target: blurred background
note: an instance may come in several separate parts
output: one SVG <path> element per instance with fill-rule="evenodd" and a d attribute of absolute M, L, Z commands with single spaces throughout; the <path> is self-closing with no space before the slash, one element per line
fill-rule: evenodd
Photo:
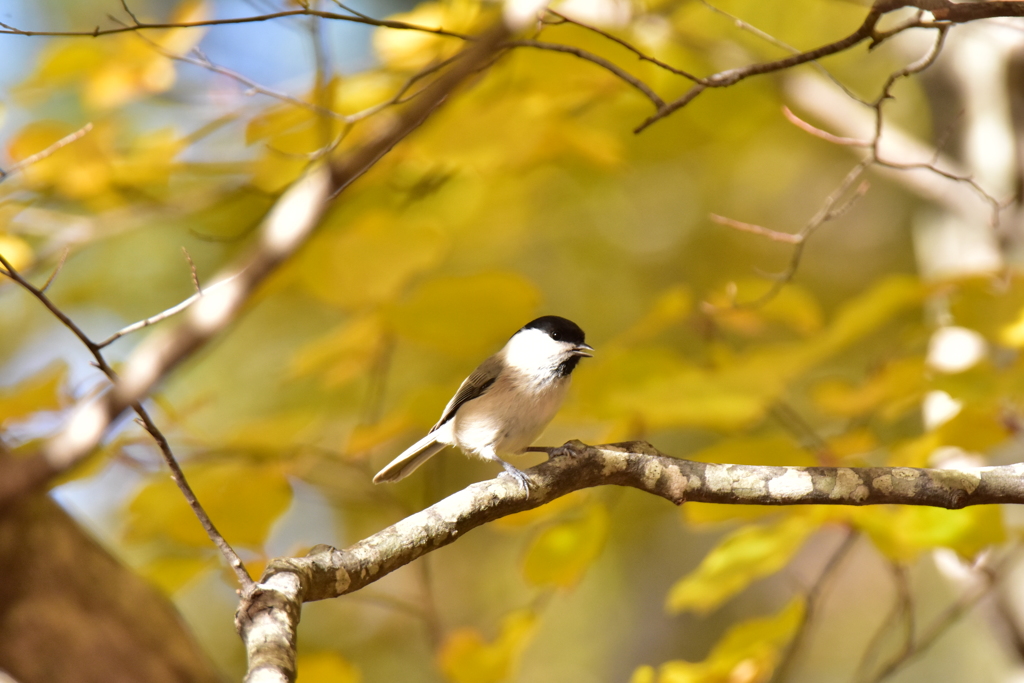
<path fill-rule="evenodd" d="M 632 131 L 655 111 L 647 99 L 607 70 L 569 54 L 524 47 L 511 50 L 342 195 L 313 239 L 262 287 L 234 328 L 175 372 L 148 403 L 216 524 L 258 576 L 267 560 L 326 543 L 343 548 L 469 484 L 498 474 L 494 466 L 447 451 L 400 484 L 373 486 L 371 475 L 430 427 L 461 380 L 519 327 L 537 315 L 558 314 L 580 323 L 597 352 L 576 371 L 571 396 L 541 442 L 646 440 L 673 457 L 748 464 L 950 466 L 1015 463 L 1020 457 L 1024 290 L 1018 276 L 1023 23 L 999 19 L 953 27 L 931 68 L 896 82 L 882 108 L 874 105 L 889 78 L 935 46 L 936 30 L 909 30 L 869 51 L 864 44 L 822 61 L 710 91 L 636 135 Z M 351 596 L 305 606 L 299 638 L 303 681 L 662 681 L 1022 681 L 1021 591 L 1014 589 L 1020 514 L 1008 509 L 772 509 L 669 503 L 634 490 L 592 489 L 488 526 Z M 47 293 L 96 340 L 185 300 L 195 291 L 184 247 L 202 285 L 248 245 L 259 219 L 315 156 L 336 143 L 341 154 L 385 126 L 409 78 L 459 50 L 458 39 L 304 15 L 257 22 L 84 37 L 0 35 L 0 169 L 10 167 L 90 122 L 84 137 L 0 181 L 0 253 L 40 285 L 67 255 Z M 244 653 L 234 629 L 235 582 L 172 483 L 150 437 L 126 418 L 89 462 L 55 485 L 50 494 L 100 546 L 172 600 L 219 677 L 237 680 L 245 670 Z M 749 0 L 568 0 L 554 9 L 700 76 L 839 40 L 862 24 L 868 6 L 843 0 L 801 0 L 773 6 Z M 0 282 L 0 437 L 14 452 L 27 451 L 62 426 L 69 406 L 106 386 L 85 349 L 37 302 L 6 279 Z M 0 22 L 24 31 L 86 31 L 133 21 L 117 0 L 5 0 Z M 310 8 L 473 33 L 497 15 L 500 5 L 479 1 L 310 3 Z M 535 37 L 599 54 L 647 83 L 668 102 L 691 83 L 633 55 L 601 33 L 551 16 Z M 301 10 L 307 3 L 278 0 L 134 0 L 127 6 L 141 22 L 189 22 Z M 884 114 L 879 159 L 841 191 L 866 149 L 824 139 L 813 127 L 850 139 L 871 140 L 879 110 Z M 795 244 L 723 225 L 711 215 L 807 237 L 794 261 Z M 147 334 L 143 330 L 112 343 L 107 358 L 119 363 Z M 814 218 L 831 202 L 849 207 L 824 221 Z M 911 10 L 885 17 L 885 28 L 914 17 Z"/>

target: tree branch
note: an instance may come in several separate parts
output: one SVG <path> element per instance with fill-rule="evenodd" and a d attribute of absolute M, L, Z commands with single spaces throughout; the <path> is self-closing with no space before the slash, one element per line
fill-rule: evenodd
<path fill-rule="evenodd" d="M 440 27 L 427 27 L 400 21 L 376 19 L 360 14 L 347 15 L 310 9 L 300 9 L 243 17 L 187 22 L 154 23 L 138 22 L 105 29 L 97 27 L 90 31 L 37 31 L 25 30 L 0 22 L 0 34 L 28 36 L 94 37 L 146 30 L 154 30 L 201 27 L 265 22 L 290 17 L 309 16 L 399 30 L 409 30 L 462 39 L 470 39 L 469 35 L 446 30 Z"/>
<path fill-rule="evenodd" d="M 589 447 L 575 440 L 565 445 L 573 455 L 556 457 L 528 471 L 534 484 L 527 495 L 508 477 L 476 483 L 346 549 L 317 546 L 305 557 L 273 560 L 255 590 L 241 602 L 235 623 L 246 645 L 250 663 L 249 680 L 288 681 L 294 677 L 294 643 L 302 602 L 336 597 L 357 591 L 429 552 L 454 542 L 472 529 L 510 514 L 533 509 L 576 490 L 602 485 L 626 486 L 657 495 L 678 505 L 687 502 L 777 506 L 819 504 L 860 506 L 882 504 L 920 505 L 956 509 L 978 504 L 1024 503 L 1024 464 L 955 470 L 902 468 L 786 467 L 715 464 L 676 459 L 663 454 L 644 441 Z"/>
<path fill-rule="evenodd" d="M 233 322 L 255 290 L 271 272 L 304 243 L 318 225 L 331 200 L 362 175 L 398 143 L 415 130 L 469 76 L 492 61 L 508 32 L 501 24 L 469 43 L 462 58 L 452 61 L 447 69 L 427 86 L 378 135 L 363 146 L 311 170 L 281 196 L 259 228 L 257 243 L 234 265 L 225 269 L 190 305 L 184 321 L 176 327 L 160 330 L 142 342 L 128 358 L 120 380 L 98 400 L 86 401 L 75 407 L 65 429 L 31 456 L 6 459 L 0 481 L 0 504 L 45 485 L 51 478 L 81 461 L 95 449 L 109 427 L 125 410 L 142 400 L 171 371 Z M 65 314 L 43 297 L 43 303 L 96 354 L 100 347 L 86 337 Z"/>

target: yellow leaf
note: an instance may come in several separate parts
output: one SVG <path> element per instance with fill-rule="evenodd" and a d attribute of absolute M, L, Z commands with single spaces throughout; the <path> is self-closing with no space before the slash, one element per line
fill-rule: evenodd
<path fill-rule="evenodd" d="M 903 467 L 926 467 L 933 452 L 942 445 L 942 440 L 938 432 L 930 432 L 911 439 L 897 442 L 890 446 L 890 453 L 886 464 L 890 466 Z"/>
<path fill-rule="evenodd" d="M 794 515 L 772 524 L 743 527 L 727 536 L 706 556 L 695 570 L 681 579 L 671 588 L 667 601 L 667 608 L 674 613 L 687 610 L 701 613 L 707 613 L 758 579 L 775 573 L 787 564 L 809 536 L 820 526 L 819 520 L 809 515 Z"/>
<path fill-rule="evenodd" d="M 608 405 L 616 412 L 638 412 L 650 428 L 690 425 L 726 429 L 737 429 L 749 426 L 759 419 L 792 379 L 878 328 L 909 307 L 919 303 L 923 294 L 922 286 L 911 278 L 893 277 L 882 281 L 872 289 L 843 307 L 828 328 L 802 342 L 760 347 L 741 356 L 724 359 L 715 370 L 677 363 L 678 368 L 644 377 L 625 386 L 606 388 Z"/>
<path fill-rule="evenodd" d="M 26 87 L 60 87 L 71 83 L 100 66 L 104 58 L 102 46 L 96 41 L 67 40 L 69 41 L 56 41 L 46 44 L 40 57 L 37 71 L 26 83 Z"/>
<path fill-rule="evenodd" d="M 828 439 L 828 445 L 831 452 L 840 458 L 848 458 L 856 456 L 863 456 L 880 447 L 877 437 L 869 429 L 856 429 L 844 434 Z"/>
<path fill-rule="evenodd" d="M 176 157 L 187 146 L 187 140 L 176 135 L 173 129 L 167 128 L 147 133 L 133 140 L 131 148 L 126 155 L 114 159 L 112 165 L 112 178 L 119 186 L 146 188 L 153 186 L 164 186 L 169 182 L 171 174 L 177 166 Z"/>
<path fill-rule="evenodd" d="M 197 497 L 222 535 L 235 546 L 260 547 L 268 534 L 271 525 L 287 508 L 291 501 L 291 487 L 279 466 L 236 461 L 202 465 L 188 469 L 186 473 Z M 133 541 L 167 540 L 192 547 L 209 547 L 211 542 L 176 486 L 165 474 L 143 487 L 127 507 L 130 517 L 128 536 Z"/>
<path fill-rule="evenodd" d="M 1002 443 L 1013 435 L 1003 420 L 1003 411 L 997 406 L 991 405 L 987 406 L 967 404 L 954 417 L 940 426 L 937 430 L 943 445 L 957 446 L 966 450 L 983 453 Z"/>
<path fill-rule="evenodd" d="M 781 650 L 792 640 L 804 617 L 806 607 L 802 597 L 795 597 L 778 614 L 768 617 L 751 619 L 732 627 L 713 649 L 708 661 L 711 668 L 722 676 L 722 680 L 741 682 L 766 681 L 777 664 Z"/>
<path fill-rule="evenodd" d="M 1024 308 L 1022 308 L 1017 318 L 1012 322 L 1006 325 L 999 331 L 998 338 L 1003 345 L 1013 348 L 1020 348 L 1024 347 Z"/>
<path fill-rule="evenodd" d="M 622 162 L 624 153 L 623 146 L 619 136 L 614 135 L 605 129 L 581 125 L 576 121 L 572 121 L 568 125 L 561 127 L 557 142 L 570 148 L 570 151 L 598 166 L 609 168 L 615 167 Z"/>
<path fill-rule="evenodd" d="M 262 417 L 254 420 L 243 421 L 227 432 L 222 443 L 227 449 L 250 450 L 257 452 L 278 452 L 283 449 L 293 448 L 305 442 L 304 435 L 315 435 L 319 427 L 319 421 L 316 416 L 304 411 L 291 411 Z"/>
<path fill-rule="evenodd" d="M 882 280 L 866 293 L 843 306 L 833 322 L 825 332 L 822 351 L 832 353 L 856 341 L 889 321 L 898 314 L 911 307 L 920 304 L 926 292 L 924 288 L 917 279 L 909 276 L 893 276 Z"/>
<path fill-rule="evenodd" d="M 637 668 L 631 676 L 628 683 L 657 683 L 657 673 L 653 666 L 644 665 Z"/>
<path fill-rule="evenodd" d="M 338 112 L 349 115 L 362 111 L 388 100 L 395 94 L 402 85 L 402 81 L 393 74 L 385 72 L 365 72 L 346 77 L 340 82 L 335 94 L 333 108 Z"/>
<path fill-rule="evenodd" d="M 839 380 L 825 380 L 815 387 L 813 397 L 818 407 L 829 414 L 845 417 L 856 417 L 877 409 L 884 404 L 891 403 L 896 407 L 906 409 L 923 396 L 925 388 L 925 375 L 924 358 L 912 356 L 889 363 L 858 386 Z M 899 417 L 899 412 L 890 410 L 885 413 L 890 417 Z"/>
<path fill-rule="evenodd" d="M 443 234 L 432 225 L 403 219 L 386 210 L 370 210 L 359 218 L 357 223 L 344 231 L 329 231 L 318 237 L 302 255 L 298 270 L 304 287 L 321 300 L 347 310 L 388 302 L 400 295 L 414 277 L 437 264 L 446 250 L 447 242 Z"/>
<path fill-rule="evenodd" d="M 35 412 L 59 409 L 64 403 L 61 389 L 65 379 L 67 367 L 62 363 L 57 363 L 48 366 L 43 370 L 12 387 L 0 389 L 0 426 L 7 420 L 25 417 Z"/>
<path fill-rule="evenodd" d="M 193 28 L 174 28 L 158 34 L 154 41 L 169 52 L 180 55 L 186 54 L 199 43 L 206 32 L 207 27 L 197 27 Z M 209 19 L 211 15 L 210 6 L 205 0 L 184 0 L 175 9 L 168 22 L 174 24 L 198 23 Z"/>
<path fill-rule="evenodd" d="M 476 275 L 457 277 L 441 277 L 426 282 L 407 299 L 392 308 L 390 318 L 397 332 L 408 339 L 451 355 L 471 355 L 485 353 L 504 342 L 521 325 L 528 320 L 540 301 L 540 293 L 534 284 L 520 275 L 507 272 L 487 272 Z M 466 326 L 471 322 L 473 334 L 466 334 Z"/>
<path fill-rule="evenodd" d="M 922 506 L 888 507 L 867 507 L 849 511 L 851 522 L 870 536 L 876 547 L 892 559 L 905 562 L 913 561 L 921 552 L 940 547 L 952 549 L 969 560 L 989 546 L 1004 542 L 1007 538 L 999 506 L 973 506 L 958 511 Z"/>
<path fill-rule="evenodd" d="M 377 316 L 361 316 L 306 345 L 294 354 L 290 366 L 292 376 L 305 376 L 316 372 L 325 387 L 337 387 L 367 372 L 381 353 L 385 343 L 384 331 Z"/>
<path fill-rule="evenodd" d="M 607 511 L 603 504 L 593 503 L 586 507 L 579 518 L 557 523 L 541 531 L 532 541 L 525 556 L 523 570 L 526 581 L 537 586 L 552 586 L 562 588 L 570 588 L 576 585 L 601 552 L 607 538 L 609 521 Z"/>
<path fill-rule="evenodd" d="M 411 426 L 408 417 L 403 414 L 392 414 L 371 425 L 357 425 L 350 434 L 345 449 L 346 455 L 351 456 L 365 453 L 370 450 L 397 437 Z"/>
<path fill-rule="evenodd" d="M 455 39 L 421 31 L 380 28 L 374 31 L 372 40 L 375 51 L 385 65 L 394 70 L 419 70 L 442 55 L 458 49 L 460 42 Z M 447 3 L 435 2 L 423 2 L 410 12 L 391 16 L 390 20 L 431 28 L 442 28 L 449 31 L 464 32 L 471 29 L 479 11 L 479 2 L 456 1 Z"/>
<path fill-rule="evenodd" d="M 709 302 L 716 306 L 712 314 L 717 322 L 728 329 L 747 335 L 756 335 L 765 332 L 771 322 L 781 323 L 801 334 L 807 335 L 820 331 L 823 321 L 823 315 L 819 305 L 810 292 L 800 286 L 791 284 L 782 289 L 771 299 L 761 306 L 754 308 L 732 307 L 732 301 L 744 302 L 756 300 L 770 289 L 771 283 L 765 280 L 746 279 L 729 283 L 730 292 L 715 292 L 709 296 Z"/>
<path fill-rule="evenodd" d="M 300 654 L 297 661 L 298 682 L 321 683 L 361 683 L 363 677 L 357 667 L 337 653 L 328 650 L 309 654 Z"/>
<path fill-rule="evenodd" d="M 143 576 L 167 594 L 172 594 L 184 586 L 201 572 L 207 569 L 219 566 L 218 562 L 208 554 L 162 556 L 144 565 L 141 569 Z"/>
<path fill-rule="evenodd" d="M 22 270 L 31 266 L 34 262 L 34 254 L 29 244 L 17 236 L 4 233 L 0 233 L 0 254 L 12 265 L 15 270 Z"/>
<path fill-rule="evenodd" d="M 36 189 L 53 188 L 65 196 L 75 199 L 86 199 L 95 197 L 108 190 L 111 184 L 110 149 L 112 136 L 110 128 L 98 123 L 89 134 L 57 150 L 48 156 L 24 168 L 22 172 L 28 183 Z M 25 126 L 9 142 L 9 153 L 13 160 L 22 160 L 45 149 L 75 130 L 70 125 L 54 121 L 36 121 Z"/>
<path fill-rule="evenodd" d="M 287 156 L 268 148 L 255 161 L 252 168 L 252 186 L 267 194 L 275 194 L 280 192 L 296 180 L 309 165 L 308 159 L 304 157 Z"/>
<path fill-rule="evenodd" d="M 615 342 L 626 345 L 644 341 L 662 332 L 666 327 L 684 320 L 693 311 L 693 297 L 689 288 L 683 285 L 676 285 L 662 292 L 645 315 L 618 338 Z"/>
<path fill-rule="evenodd" d="M 526 610 L 512 612 L 503 620 L 501 632 L 494 642 L 488 643 L 477 630 L 470 628 L 459 629 L 448 635 L 441 647 L 438 656 L 439 667 L 446 678 L 453 683 L 497 683 L 512 677 L 523 652 L 535 630 L 537 619 L 533 612 Z"/>
<path fill-rule="evenodd" d="M 634 673 L 630 683 L 760 683 L 768 681 L 779 662 L 782 651 L 791 641 L 804 618 L 805 606 L 803 598 L 793 598 L 777 615 L 744 621 L 732 627 L 714 647 L 706 660 L 695 663 L 679 660 L 666 662 L 656 669 L 649 666 L 640 667 Z"/>

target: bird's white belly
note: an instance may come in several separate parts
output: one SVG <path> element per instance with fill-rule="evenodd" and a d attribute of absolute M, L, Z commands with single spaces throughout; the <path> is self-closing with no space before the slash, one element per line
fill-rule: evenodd
<path fill-rule="evenodd" d="M 502 387 L 494 387 L 483 396 L 463 405 L 453 418 L 453 433 L 455 445 L 465 452 L 481 455 L 487 450 L 495 455 L 514 454 L 522 451 L 533 443 L 554 417 L 562 402 L 569 384 L 568 378 L 556 380 L 534 391 L 520 389 L 506 390 Z"/>

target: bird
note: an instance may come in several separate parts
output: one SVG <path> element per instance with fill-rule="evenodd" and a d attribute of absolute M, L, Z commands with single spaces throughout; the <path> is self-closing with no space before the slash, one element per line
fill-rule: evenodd
<path fill-rule="evenodd" d="M 447 445 L 456 446 L 465 453 L 500 464 L 528 495 L 531 480 L 528 475 L 502 459 L 502 455 L 521 453 L 530 446 L 554 417 L 563 402 L 573 372 L 582 358 L 592 357 L 593 348 L 585 342 L 585 333 L 577 324 L 563 317 L 548 314 L 531 321 L 518 330 L 499 351 L 486 359 L 463 381 L 428 434 L 408 448 L 374 476 L 373 483 L 394 482 L 404 478 Z"/>

